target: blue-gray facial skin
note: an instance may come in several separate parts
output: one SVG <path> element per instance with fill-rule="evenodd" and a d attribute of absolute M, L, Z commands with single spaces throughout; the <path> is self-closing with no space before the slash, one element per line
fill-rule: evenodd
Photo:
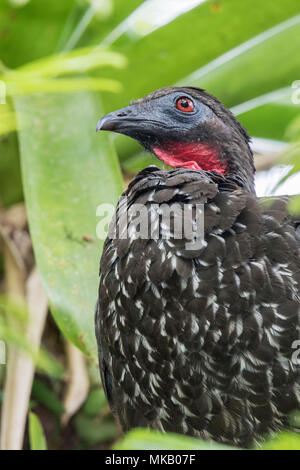
<path fill-rule="evenodd" d="M 207 133 L 205 130 L 205 123 L 214 121 L 218 119 L 212 110 L 206 105 L 188 94 L 182 94 L 182 92 L 173 92 L 152 100 L 140 100 L 125 108 L 108 114 L 98 121 L 97 130 L 108 130 L 127 135 L 139 141 L 147 148 L 149 148 L 150 143 L 157 144 L 158 140 L 163 141 L 186 141 L 191 139 L 191 135 L 195 133 L 195 141 L 201 140 L 201 125 L 203 129 L 204 138 Z M 188 112 L 178 109 L 177 104 L 182 97 L 193 102 L 193 110 Z"/>

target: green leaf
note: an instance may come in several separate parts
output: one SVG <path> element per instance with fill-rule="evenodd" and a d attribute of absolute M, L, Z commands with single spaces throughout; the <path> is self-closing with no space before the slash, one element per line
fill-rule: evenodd
<path fill-rule="evenodd" d="M 282 183 L 287 180 L 290 176 L 296 173 L 300 173 L 300 142 L 296 142 L 290 145 L 289 145 L 287 149 L 283 151 L 281 156 L 280 157 L 277 161 L 277 163 L 285 165 L 290 165 L 291 167 L 290 171 L 279 181 L 276 187 L 277 187 Z"/>
<path fill-rule="evenodd" d="M 142 429 L 140 428 L 129 432 L 114 448 L 116 450 L 237 450 L 237 448 L 233 448 L 210 441 L 203 441 L 182 435 L 171 433 L 164 434 L 158 431 Z"/>
<path fill-rule="evenodd" d="M 74 8 L 74 0 L 51 0 L 51 2 L 42 2 L 39 0 L 32 0 L 22 7 L 14 9 L 8 0 L 1 0 L 0 17 L 0 29 L 3 33 L 1 37 L 0 46 L 0 57 L 8 67 L 15 68 L 25 63 L 49 54 L 54 51 L 67 19 Z"/>
<path fill-rule="evenodd" d="M 298 4 L 297 16 L 283 20 L 287 18 L 282 3 L 282 17 L 277 17 L 280 23 L 256 36 L 253 34 L 251 41 L 240 45 L 204 68 L 191 77 L 187 77 L 188 84 L 195 86 L 201 85 L 222 100 L 228 106 L 235 105 L 280 88 L 291 86 L 297 76 L 300 63 L 300 57 L 296 52 L 300 45 L 300 9 Z M 289 1 L 289 5 L 297 6 L 295 2 Z M 268 5 L 264 2 L 264 7 Z"/>
<path fill-rule="evenodd" d="M 123 34 L 115 43 L 115 49 L 128 57 L 129 65 L 125 70 L 104 71 L 102 75 L 119 79 L 124 88 L 122 94 L 104 98 L 106 112 L 126 106 L 131 100 L 145 95 L 156 88 L 176 83 L 181 84 L 199 86 L 216 95 L 229 107 L 243 103 L 283 87 L 289 87 L 296 78 L 300 64 L 299 48 L 300 44 L 300 8 L 298 0 L 290 0 L 275 7 L 273 0 L 268 0 L 262 4 L 259 0 L 229 0 L 219 2 L 207 1 L 145 37 L 134 36 L 130 35 L 130 27 L 127 35 Z M 299 106 L 293 105 L 291 101 L 287 108 L 282 102 L 252 110 L 249 114 L 241 116 L 242 121 L 254 136 L 276 139 L 282 139 L 286 126 L 299 110 Z M 123 162 L 133 153 L 138 153 L 138 146 L 119 136 L 116 141 L 120 158 Z"/>
<path fill-rule="evenodd" d="M 101 104 L 95 95 L 88 92 L 63 95 L 30 95 L 15 98 L 16 110 L 21 129 L 19 135 L 24 187 L 31 234 L 38 266 L 49 298 L 52 312 L 62 332 L 84 352 L 96 360 L 96 344 L 94 332 L 94 310 L 97 297 L 99 262 L 103 240 L 96 239 L 96 226 L 99 221 L 96 217 L 96 207 L 103 203 L 115 204 L 122 190 L 122 180 L 116 156 L 107 134 L 96 135 L 95 129 L 98 118 L 103 112 Z"/>
<path fill-rule="evenodd" d="M 105 394 L 103 389 L 98 388 L 91 391 L 88 396 L 83 408 L 83 413 L 88 416 L 93 417 L 99 415 L 107 405 L 107 402 Z"/>
<path fill-rule="evenodd" d="M 46 438 L 45 437 L 42 426 L 38 418 L 34 413 L 30 412 L 29 415 L 29 434 L 30 446 L 31 450 L 47 450 Z"/>
<path fill-rule="evenodd" d="M 120 92 L 121 88 L 120 83 L 114 80 L 98 78 L 94 78 L 86 77 L 88 78 L 56 79 L 40 80 L 34 79 L 25 81 L 19 80 L 12 82 L 7 82 L 7 93 L 12 96 L 17 95 L 37 93 L 71 93 L 75 91 L 80 91 L 84 90 L 95 91 L 99 90 L 113 92 Z M 0 131 L 1 133 L 1 126 Z"/>
<path fill-rule="evenodd" d="M 86 444 L 91 445 L 98 443 L 98 442 L 107 441 L 115 438 L 117 431 L 116 423 L 113 421 L 108 421 L 100 420 L 96 418 L 92 418 L 80 413 L 75 418 L 74 422 L 76 430 L 79 436 Z"/>
<path fill-rule="evenodd" d="M 107 78 L 93 78 L 89 77 L 73 78 L 56 78 L 62 75 L 82 74 L 96 68 L 107 66 L 114 67 L 123 67 L 127 64 L 125 58 L 119 54 L 111 52 L 104 48 L 96 47 L 89 47 L 69 52 L 53 55 L 30 63 L 14 71 L 7 71 L 1 77 L 6 86 L 6 91 L 7 95 L 12 95 L 27 94 L 45 92 L 71 92 L 81 90 L 96 90 L 116 92 L 120 91 L 121 87 L 118 81 Z M 1 132 L 1 115 L 0 117 L 0 134 Z"/>
<path fill-rule="evenodd" d="M 20 165 L 18 151 L 17 133 L 10 133 L 9 135 L 5 135 L 0 136 L 0 203 L 3 207 L 7 207 L 23 200 L 23 191 L 22 186 Z"/>
<path fill-rule="evenodd" d="M 15 115 L 13 110 L 10 105 L 6 104 L 1 104 L 0 102 L 0 136 L 16 130 L 16 126 Z"/>
<path fill-rule="evenodd" d="M 123 30 L 122 26 L 124 22 L 132 12 L 142 4 L 144 0 L 111 0 L 111 12 L 105 16 L 100 15 L 102 8 L 99 13 L 95 12 L 93 18 L 85 32 L 80 40 L 79 44 L 85 45 L 86 44 L 98 44 L 102 42 L 110 44 L 119 33 Z"/>
<path fill-rule="evenodd" d="M 32 0 L 22 7 L 14 9 L 7 0 L 1 0 L 0 19 L 0 29 L 3 33 L 0 44 L 0 56 L 9 67 L 14 68 L 52 53 L 59 50 L 65 46 L 77 25 L 86 12 L 91 7 L 87 1 L 73 0 L 51 0 L 51 2 L 42 2 L 38 0 Z M 141 4 L 142 0 L 112 0 L 112 9 L 109 15 L 104 16 L 100 14 L 103 8 L 91 16 L 91 20 L 82 38 L 79 43 L 83 45 L 98 44 L 104 38 L 137 7 Z"/>
<path fill-rule="evenodd" d="M 43 405 L 48 409 L 55 414 L 59 416 L 65 412 L 64 406 L 55 393 L 51 389 L 51 388 L 43 383 L 39 379 L 35 378 L 33 383 L 32 392 L 32 397 L 38 402 Z"/>
<path fill-rule="evenodd" d="M 36 350 L 28 340 L 24 336 L 24 329 L 26 326 L 28 314 L 26 305 L 8 297 L 1 295 L 0 298 L 0 338 L 5 338 L 6 342 L 13 345 L 23 353 L 28 354 L 34 362 L 37 368 L 52 377 L 59 378 L 63 375 L 64 371 L 63 367 L 43 348 Z M 13 323 L 9 322 L 13 318 Z"/>
<path fill-rule="evenodd" d="M 136 173 L 140 171 L 146 167 L 152 165 L 154 165 L 160 168 L 167 170 L 167 169 L 172 170 L 173 168 L 169 166 L 159 159 L 154 155 L 147 152 L 142 151 L 134 154 L 130 157 L 122 161 L 122 169 L 126 172 L 132 174 Z"/>
<path fill-rule="evenodd" d="M 292 95 L 294 90 L 290 87 L 280 89 L 255 98 L 251 100 L 236 106 L 231 109 L 238 117 L 241 122 L 248 130 L 252 136 L 286 141 L 287 137 L 286 128 L 292 123 L 299 114 L 300 110 L 299 106 L 293 104 Z"/>
<path fill-rule="evenodd" d="M 299 112 L 296 117 L 295 117 L 287 128 L 285 134 L 286 141 L 287 140 L 293 142 L 295 142 L 300 141 L 300 109 L 299 107 Z"/>
<path fill-rule="evenodd" d="M 154 165 L 163 167 L 164 164 L 155 156 L 149 153 L 143 152 L 139 152 L 124 160 L 122 167 L 124 171 L 132 174 L 136 173 L 140 171 L 144 168 L 151 165 Z"/>
<path fill-rule="evenodd" d="M 198 79 L 190 75 L 224 54 L 252 38 L 300 13 L 299 0 L 288 0 L 274 7 L 274 0 L 265 0 L 262 5 L 261 0 L 228 0 L 219 2 L 207 1 L 163 27 L 144 37 L 122 36 L 115 44 L 115 49 L 124 54 L 129 59 L 129 67 L 123 70 L 116 70 L 109 76 L 120 80 L 124 87 L 124 94 L 105 99 L 107 111 L 123 106 L 133 99 L 143 96 L 154 89 L 181 81 L 187 85 L 194 84 L 205 87 L 224 101 L 227 106 L 232 106 L 267 92 L 290 84 L 298 75 L 300 57 L 298 53 L 300 37 L 298 25 L 291 26 L 281 33 L 276 34 L 270 39 L 261 39 L 260 44 L 237 56 L 229 56 L 230 60 L 216 68 L 211 73 L 207 72 Z"/>
<path fill-rule="evenodd" d="M 289 202 L 288 206 L 289 210 L 289 214 L 290 214 L 298 218 L 299 220 L 300 216 L 300 195 L 294 195 L 296 196 L 292 196 Z"/>
<path fill-rule="evenodd" d="M 283 432 L 278 434 L 273 438 L 261 444 L 257 449 L 266 450 L 300 450 L 300 435 L 295 433 L 289 432 Z"/>
<path fill-rule="evenodd" d="M 5 325 L 0 321 L 0 337 L 5 339 L 6 342 L 13 345 L 23 353 L 28 354 L 33 361 L 37 369 L 54 378 L 61 378 L 64 373 L 63 367 L 57 362 L 55 358 L 51 356 L 47 351 L 43 349 L 36 351 L 28 341 L 24 337 L 20 331 L 15 331 L 12 327 Z"/>
<path fill-rule="evenodd" d="M 110 51 L 102 47 L 89 46 L 89 47 L 82 48 L 69 52 L 64 52 L 46 57 L 29 63 L 12 72 L 8 73 L 8 78 L 13 78 L 19 75 L 25 80 L 27 75 L 31 78 L 38 77 L 51 77 L 61 75 L 84 73 L 97 68 L 107 66 L 121 68 L 126 65 L 126 61 L 123 55 Z"/>

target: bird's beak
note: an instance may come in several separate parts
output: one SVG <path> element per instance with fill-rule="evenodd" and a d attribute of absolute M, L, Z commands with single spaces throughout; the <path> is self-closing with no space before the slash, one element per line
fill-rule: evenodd
<path fill-rule="evenodd" d="M 97 132 L 101 130 L 113 131 L 118 129 L 118 127 L 122 125 L 122 120 L 117 117 L 114 112 L 109 114 L 108 114 L 99 119 L 96 129 Z"/>
<path fill-rule="evenodd" d="M 164 124 L 160 122 L 159 116 L 154 116 L 151 109 L 148 104 L 140 104 L 138 105 L 134 104 L 119 110 L 115 111 L 104 116 L 97 123 L 96 131 L 111 131 L 129 136 L 139 141 L 149 138 L 150 135 L 156 135 Z"/>
<path fill-rule="evenodd" d="M 97 132 L 101 130 L 109 131 L 113 131 L 119 133 L 126 133 L 126 130 L 133 129 L 140 120 L 138 115 L 133 107 L 129 106 L 129 107 L 121 109 L 122 110 L 115 111 L 104 116 L 98 121 L 96 129 Z"/>

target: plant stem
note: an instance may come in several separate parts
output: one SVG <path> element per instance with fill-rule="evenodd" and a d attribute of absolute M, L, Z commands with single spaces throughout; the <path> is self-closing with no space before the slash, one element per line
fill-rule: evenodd
<path fill-rule="evenodd" d="M 64 46 L 63 51 L 68 51 L 73 49 L 80 39 L 84 33 L 89 24 L 93 18 L 96 10 L 95 9 L 92 2 L 92 4 L 91 5 L 84 14 L 77 26 L 70 37 L 66 45 Z"/>

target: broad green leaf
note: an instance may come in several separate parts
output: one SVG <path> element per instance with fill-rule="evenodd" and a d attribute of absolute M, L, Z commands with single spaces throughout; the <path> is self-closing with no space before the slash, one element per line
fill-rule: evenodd
<path fill-rule="evenodd" d="M 122 189 L 122 181 L 115 153 L 107 134 L 96 135 L 95 128 L 98 118 L 103 112 L 101 104 L 94 94 L 81 92 L 76 94 L 44 95 L 31 95 L 14 98 L 20 129 L 19 136 L 25 194 L 30 227 L 36 258 L 49 299 L 52 312 L 62 332 L 83 351 L 95 359 L 97 355 L 94 331 L 94 310 L 97 297 L 99 261 L 103 240 L 96 239 L 96 226 L 99 221 L 96 217 L 97 206 L 104 203 L 115 204 Z"/>
<path fill-rule="evenodd" d="M 15 116 L 14 113 L 1 113 L 0 118 L 0 135 L 6 134 L 15 130 L 16 130 Z"/>
<path fill-rule="evenodd" d="M 75 91 L 96 91 L 98 90 L 112 92 L 117 92 L 121 91 L 120 83 L 114 80 L 99 78 L 92 78 L 88 77 L 86 78 L 59 79 L 37 80 L 27 80 L 25 81 L 19 80 L 11 82 L 7 82 L 7 93 L 12 96 L 19 95 L 37 93 L 71 93 Z"/>
<path fill-rule="evenodd" d="M 250 41 L 240 45 L 196 72 L 185 80 L 189 85 L 200 86 L 219 97 L 228 106 L 235 105 L 280 88 L 290 86 L 297 77 L 300 63 L 300 58 L 298 52 L 300 44 L 300 7 L 298 2 L 298 14 L 281 22 L 272 28 L 267 29 L 257 36 L 253 35 Z"/>
<path fill-rule="evenodd" d="M 69 52 L 53 55 L 30 63 L 14 71 L 7 71 L 0 77 L 5 85 L 6 95 L 14 95 L 38 93 L 44 92 L 48 93 L 81 91 L 86 90 L 94 91 L 99 90 L 104 91 L 119 92 L 121 89 L 120 83 L 115 80 L 107 78 L 93 78 L 89 77 L 71 78 L 57 78 L 59 75 L 82 74 L 92 69 L 107 66 L 120 68 L 126 66 L 126 61 L 124 57 L 119 54 L 111 52 L 103 48 L 97 47 L 89 47 Z M 0 121 L 0 134 L 1 132 L 1 119 Z"/>
<path fill-rule="evenodd" d="M 107 111 L 123 106 L 131 100 L 142 96 L 156 88 L 176 83 L 213 61 L 220 56 L 252 38 L 300 13 L 299 0 L 288 0 L 275 5 L 273 0 L 260 1 L 256 0 L 229 0 L 217 2 L 207 1 L 163 27 L 142 38 L 123 35 L 115 44 L 116 49 L 129 59 L 129 68 L 114 71 L 113 75 L 108 71 L 104 73 L 118 79 L 124 84 L 124 93 L 105 100 Z M 244 68 L 240 77 L 238 73 L 228 75 L 226 81 L 222 79 L 221 68 L 212 74 L 209 80 L 203 77 L 198 84 L 205 86 L 209 91 L 214 92 L 229 106 L 242 102 L 266 92 L 287 85 L 297 77 L 300 59 L 298 54 L 300 37 L 297 25 L 287 29 L 280 35 L 274 36 L 274 41 L 268 42 L 264 52 L 270 55 L 262 58 L 267 62 L 262 62 L 261 53 L 258 53 L 258 61 L 255 68 Z M 249 60 L 246 52 L 240 57 L 244 65 Z M 191 84 L 193 79 L 189 79 L 185 84 Z M 266 68 L 266 63 L 272 66 L 272 68 Z"/>
<path fill-rule="evenodd" d="M 0 104 L 0 136 L 16 130 L 16 124 L 15 115 L 13 110 L 10 105 L 6 104 Z"/>
<path fill-rule="evenodd" d="M 233 107 L 232 110 L 247 129 L 252 136 L 280 140 L 290 140 L 287 133 L 287 127 L 292 124 L 300 113 L 300 106 L 293 103 L 293 89 L 291 87 L 278 90 L 255 98 L 249 101 Z"/>
<path fill-rule="evenodd" d="M 262 4 L 257 0 L 229 0 L 219 2 L 207 1 L 163 27 L 144 37 L 133 37 L 125 34 L 115 43 L 115 49 L 124 54 L 128 59 L 129 65 L 125 70 L 103 71 L 102 76 L 110 76 L 119 79 L 125 88 L 120 95 L 104 98 L 106 111 L 117 109 L 127 104 L 133 99 L 141 97 L 156 88 L 176 83 L 204 87 L 210 92 L 214 93 L 229 106 L 236 105 L 282 87 L 291 85 L 297 77 L 299 66 L 299 40 L 300 8 L 298 0 L 290 0 L 281 4 L 268 0 Z M 299 107 L 292 104 L 281 114 L 283 104 L 279 103 L 276 113 L 274 128 L 272 128 L 272 119 L 264 119 L 263 109 L 253 110 L 249 115 L 241 117 L 251 134 L 274 139 L 282 138 L 284 129 Z M 128 139 L 117 137 L 116 142 L 121 160 L 125 160 L 134 153 L 138 153 L 139 147 Z M 259 117 L 258 121 L 254 120 L 257 112 Z M 268 118 L 271 112 L 268 105 Z"/>
<path fill-rule="evenodd" d="M 108 66 L 119 68 L 125 67 L 126 63 L 124 56 L 100 47 L 89 46 L 89 47 L 79 49 L 69 52 L 64 52 L 50 56 L 31 62 L 8 74 L 8 78 L 20 75 L 24 80 L 28 74 L 32 78 L 36 76 L 39 78 L 44 77 L 50 77 L 60 75 L 84 73 L 97 68 Z"/>
<path fill-rule="evenodd" d="M 182 435 L 171 433 L 164 434 L 157 431 L 144 429 L 140 428 L 129 432 L 114 448 L 117 450 L 237 450 L 237 448 L 233 448 L 210 441 L 203 441 Z"/>
<path fill-rule="evenodd" d="M 29 416 L 29 433 L 30 449 L 33 450 L 47 450 L 47 445 L 46 440 L 41 423 L 37 415 L 30 411 Z"/>

